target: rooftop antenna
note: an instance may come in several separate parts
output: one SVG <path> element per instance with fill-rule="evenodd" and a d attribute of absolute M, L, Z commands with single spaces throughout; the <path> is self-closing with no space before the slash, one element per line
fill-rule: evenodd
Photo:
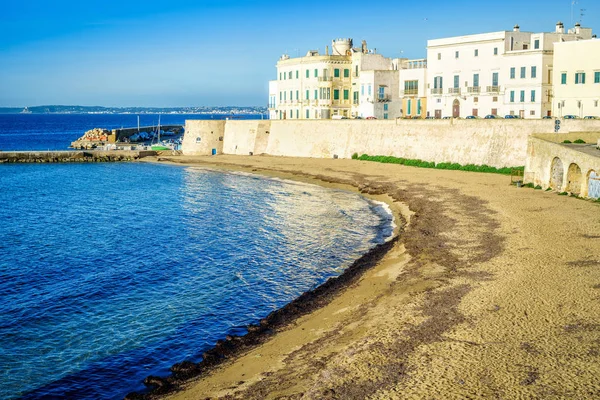
<path fill-rule="evenodd" d="M 580 9 L 580 19 L 579 21 L 581 25 L 583 22 L 583 18 L 585 15 L 585 13 L 586 9 Z"/>
<path fill-rule="evenodd" d="M 577 0 L 572 0 L 571 3 L 571 25 L 572 27 L 574 23 L 573 16 L 574 6 L 579 3 L 578 2 Z"/>

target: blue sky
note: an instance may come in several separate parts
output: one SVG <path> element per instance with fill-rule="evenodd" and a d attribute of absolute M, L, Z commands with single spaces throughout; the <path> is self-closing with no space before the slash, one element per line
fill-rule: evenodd
<path fill-rule="evenodd" d="M 275 78 L 275 64 L 281 54 L 302 55 L 309 49 L 323 50 L 336 37 L 352 37 L 357 46 L 364 38 L 370 47 L 389 57 L 421 58 L 426 56 L 426 41 L 430 39 L 476 33 L 509 30 L 518 22 L 523 31 L 552 31 L 558 19 L 570 28 L 572 0 L 525 1 L 507 0 L 501 2 L 465 1 L 341 1 L 337 2 L 313 1 L 172 1 L 140 0 L 69 1 L 5 0 L 0 7 L 0 107 L 60 104 L 127 106 L 267 105 L 268 81 Z M 585 9 L 581 25 L 600 31 L 600 0 L 580 0 L 573 6 L 575 22 L 580 20 L 581 9 Z"/>

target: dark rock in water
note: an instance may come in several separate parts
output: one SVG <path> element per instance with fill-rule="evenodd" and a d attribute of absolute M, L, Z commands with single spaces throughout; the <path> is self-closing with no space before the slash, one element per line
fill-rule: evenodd
<path fill-rule="evenodd" d="M 168 391 L 171 389 L 172 385 L 166 378 L 163 378 L 155 376 L 148 376 L 148 377 L 144 379 L 143 383 L 148 387 L 155 387 L 156 392 L 159 393 Z"/>

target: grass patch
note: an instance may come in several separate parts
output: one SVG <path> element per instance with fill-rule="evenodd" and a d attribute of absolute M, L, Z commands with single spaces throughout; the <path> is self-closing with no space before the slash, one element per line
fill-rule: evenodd
<path fill-rule="evenodd" d="M 351 158 L 353 159 L 357 159 L 359 158 L 358 153 L 355 152 L 354 155 L 353 153 Z"/>
<path fill-rule="evenodd" d="M 572 142 L 569 140 L 565 140 L 561 143 L 567 144 L 571 144 Z"/>
<path fill-rule="evenodd" d="M 560 196 L 568 196 L 568 192 L 561 192 L 557 194 Z"/>
<path fill-rule="evenodd" d="M 549 187 L 544 191 L 549 192 L 547 191 L 551 191 L 554 190 L 550 187 Z"/>
<path fill-rule="evenodd" d="M 542 190 L 542 187 L 539 185 L 538 185 L 533 188 L 536 190 Z"/>
<path fill-rule="evenodd" d="M 573 142 L 574 143 L 580 144 L 584 144 L 586 143 L 585 141 L 581 139 L 578 139 Z"/>
<path fill-rule="evenodd" d="M 384 163 L 397 164 L 422 168 L 430 168 L 450 170 L 456 170 L 476 172 L 493 173 L 508 175 L 510 175 L 512 170 L 518 170 L 523 171 L 525 167 L 512 167 L 498 168 L 485 165 L 475 165 L 473 164 L 463 165 L 456 163 L 448 163 L 450 162 L 441 163 L 429 162 L 417 159 L 408 159 L 389 156 L 371 156 L 364 154 L 357 158 L 358 160 Z M 355 159 L 353 154 L 352 158 Z"/>
<path fill-rule="evenodd" d="M 534 188 L 534 184 L 532 183 L 526 183 L 528 184 L 524 184 L 522 187 L 530 188 Z"/>

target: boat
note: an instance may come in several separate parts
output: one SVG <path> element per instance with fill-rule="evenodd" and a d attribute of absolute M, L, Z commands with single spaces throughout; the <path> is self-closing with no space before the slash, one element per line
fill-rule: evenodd
<path fill-rule="evenodd" d="M 172 143 L 168 143 L 161 141 L 160 136 L 161 132 L 160 127 L 160 114 L 159 117 L 157 131 L 157 142 L 151 144 L 151 150 L 156 151 L 174 150 L 176 148 L 175 147 Z"/>
<path fill-rule="evenodd" d="M 27 108 L 29 107 L 26 107 L 19 113 L 24 114 L 30 114 L 33 112 Z"/>

